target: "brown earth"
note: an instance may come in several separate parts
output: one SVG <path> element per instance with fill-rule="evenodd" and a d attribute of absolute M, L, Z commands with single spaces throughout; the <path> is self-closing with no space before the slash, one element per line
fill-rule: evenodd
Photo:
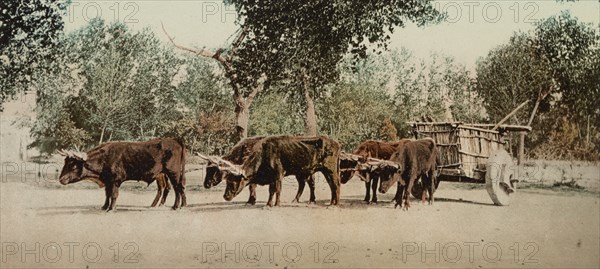
<path fill-rule="evenodd" d="M 188 207 L 174 212 L 166 206 L 153 209 L 148 207 L 153 200 L 155 187 L 133 182 L 124 183 L 118 203 L 118 213 L 106 213 L 100 210 L 105 192 L 87 181 L 63 187 L 56 182 L 11 176 L 3 177 L 0 186 L 0 228 L 2 268 L 59 267 L 175 267 L 179 268 L 202 267 L 292 267 L 381 268 L 420 267 L 529 268 L 533 267 L 600 268 L 600 199 L 597 193 L 566 190 L 522 189 L 512 197 L 511 205 L 506 207 L 493 206 L 485 190 L 479 185 L 442 182 L 436 194 L 436 203 L 431 206 L 415 202 L 409 211 L 394 209 L 390 201 L 394 193 L 379 196 L 381 203 L 369 206 L 362 202 L 364 190 L 362 182 L 352 180 L 342 188 L 341 206 L 328 208 L 330 193 L 325 181 L 319 180 L 317 184 L 318 205 L 291 204 L 297 184 L 293 178 L 284 180 L 281 208 L 267 208 L 268 187 L 258 187 L 258 206 L 246 206 L 247 190 L 231 202 L 223 201 L 223 185 L 208 191 L 200 187 L 200 175 L 192 173 L 188 177 Z M 171 193 L 167 203 L 171 205 L 175 196 Z M 306 202 L 308 188 L 303 197 Z"/>

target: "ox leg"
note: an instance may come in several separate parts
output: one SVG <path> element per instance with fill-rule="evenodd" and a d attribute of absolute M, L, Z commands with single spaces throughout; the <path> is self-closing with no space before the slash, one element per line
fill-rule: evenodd
<path fill-rule="evenodd" d="M 107 185 L 105 187 L 105 202 L 101 209 L 103 210 L 107 210 L 109 208 L 110 204 L 110 198 L 112 194 L 112 190 L 111 186 Z"/>
<path fill-rule="evenodd" d="M 185 192 L 185 185 L 186 183 L 185 176 L 182 171 L 180 185 L 181 207 L 183 207 L 187 206 L 187 200 Z"/>
<path fill-rule="evenodd" d="M 162 175 L 160 175 L 155 178 L 157 183 L 157 193 L 155 198 L 151 205 L 151 207 L 155 207 L 158 203 L 161 197 L 161 195 L 165 187 L 165 183 L 164 176 Z"/>
<path fill-rule="evenodd" d="M 276 188 L 275 183 L 271 183 L 269 186 L 269 198 L 267 204 L 267 206 L 271 207 L 273 206 L 273 202 L 272 202 L 274 194 L 275 194 Z"/>
<path fill-rule="evenodd" d="M 182 184 L 180 184 L 180 189 L 181 203 L 181 207 L 183 207 L 187 206 L 187 201 L 185 193 L 185 186 Z"/>
<path fill-rule="evenodd" d="M 249 184 L 249 198 L 246 204 L 255 205 L 256 201 L 256 184 Z"/>
<path fill-rule="evenodd" d="M 176 174 L 171 172 L 167 172 L 166 174 L 165 172 L 165 176 L 169 178 L 169 182 L 170 181 L 175 193 L 175 201 L 173 207 L 172 205 L 172 209 L 176 210 L 179 206 L 181 201 L 181 187 L 180 189 L 181 184 L 176 180 L 179 178 Z"/>
<path fill-rule="evenodd" d="M 171 189 L 171 186 L 169 182 L 165 179 L 164 181 L 165 185 L 162 195 L 162 200 L 161 198 L 160 206 L 163 206 L 165 204 L 167 196 Z"/>
<path fill-rule="evenodd" d="M 366 193 L 364 200 L 365 202 L 369 203 L 370 199 L 371 182 L 369 181 L 370 182 L 365 181 L 365 185 Z"/>
<path fill-rule="evenodd" d="M 410 190 L 412 190 L 414 184 L 415 178 L 411 176 L 409 180 L 408 185 L 409 186 L 405 186 L 404 191 L 405 204 L 404 205 L 404 210 L 408 210 L 410 207 L 410 201 L 409 203 L 410 195 Z"/>
<path fill-rule="evenodd" d="M 292 203 L 297 202 L 299 203 L 300 202 L 300 198 L 304 190 L 306 183 L 306 181 L 307 177 L 301 176 L 296 176 L 296 178 L 298 182 L 299 185 L 296 197 L 292 200 Z"/>
<path fill-rule="evenodd" d="M 275 206 L 280 206 L 280 197 L 282 182 L 281 178 L 280 180 L 277 180 L 275 184 L 276 198 Z"/>
<path fill-rule="evenodd" d="M 429 183 L 430 185 L 428 189 L 427 187 L 429 194 L 429 204 L 432 205 L 434 201 L 434 195 L 436 183 L 437 178 L 435 176 L 435 171 L 431 171 L 430 174 L 430 179 Z"/>
<path fill-rule="evenodd" d="M 314 176 L 311 175 L 308 181 L 308 183 L 310 191 L 310 197 L 309 204 L 311 203 L 315 203 L 316 205 L 315 187 L 315 181 Z"/>
<path fill-rule="evenodd" d="M 111 187 L 112 189 L 111 196 L 111 200 L 110 205 L 108 211 L 116 211 L 116 203 L 119 193 L 119 185 L 115 183 L 113 183 Z"/>
<path fill-rule="evenodd" d="M 404 186 L 399 182 L 398 181 L 396 194 L 394 198 L 395 204 L 394 208 L 397 208 L 398 206 L 402 207 L 402 197 L 404 189 Z"/>
<path fill-rule="evenodd" d="M 375 203 L 375 205 L 378 201 L 377 196 L 377 189 L 379 181 L 379 177 L 376 176 L 371 179 L 371 180 L 372 198 L 370 203 Z"/>
<path fill-rule="evenodd" d="M 325 172 L 327 173 L 323 173 L 330 187 L 332 196 L 330 205 L 338 205 L 339 201 L 340 191 L 340 181 L 339 176 L 337 173 Z"/>

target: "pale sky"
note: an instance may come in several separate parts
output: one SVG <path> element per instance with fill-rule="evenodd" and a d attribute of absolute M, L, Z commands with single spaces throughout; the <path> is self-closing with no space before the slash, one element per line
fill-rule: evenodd
<path fill-rule="evenodd" d="M 434 1 L 436 8 L 448 12 L 449 17 L 447 21 L 440 24 L 421 28 L 411 25 L 396 30 L 390 44 L 392 48 L 406 47 L 419 57 L 425 58 L 433 51 L 453 56 L 470 69 L 474 67 L 477 58 L 485 56 L 489 50 L 502 43 L 506 43 L 514 31 L 527 31 L 533 29 L 533 22 L 557 14 L 562 10 L 568 10 L 582 21 L 598 25 L 600 21 L 600 2 L 596 0 L 585 0 L 572 3 L 558 3 L 554 0 L 534 1 Z M 175 37 L 178 44 L 189 46 L 217 47 L 228 44 L 228 40 L 237 29 L 235 24 L 236 14 L 232 7 L 225 7 L 220 0 L 179 0 L 175 1 L 159 0 L 133 1 L 116 1 L 112 0 L 80 1 L 74 0 L 66 19 L 66 31 L 71 31 L 85 25 L 89 19 L 100 15 L 107 21 L 117 20 L 126 23 L 134 30 L 151 27 L 161 39 L 168 41 L 162 32 L 160 24 L 161 20 L 170 34 Z"/>

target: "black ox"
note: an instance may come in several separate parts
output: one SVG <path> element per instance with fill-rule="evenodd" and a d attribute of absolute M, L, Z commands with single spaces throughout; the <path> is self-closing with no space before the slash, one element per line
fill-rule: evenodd
<path fill-rule="evenodd" d="M 340 180 L 338 172 L 338 160 L 340 152 L 340 146 L 338 142 L 325 136 L 312 137 L 292 136 L 271 136 L 258 141 L 252 148 L 242 164 L 237 165 L 225 160 L 219 161 L 219 169 L 223 171 L 222 175 L 227 184 L 224 196 L 225 200 L 230 201 L 243 190 L 244 186 L 248 184 L 269 185 L 269 197 L 268 206 L 273 206 L 273 196 L 276 196 L 275 206 L 279 206 L 282 180 L 285 175 L 295 175 L 300 185 L 297 195 L 301 194 L 305 181 L 316 172 L 321 172 L 329 184 L 332 194 L 331 205 L 337 205 L 339 201 L 340 189 Z M 311 201 L 315 195 L 311 193 Z M 309 185 L 314 183 L 309 179 Z"/>
<path fill-rule="evenodd" d="M 266 137 L 263 136 L 256 136 L 243 139 L 232 148 L 229 153 L 222 157 L 214 157 L 197 154 L 203 159 L 207 161 L 206 172 L 203 185 L 207 189 L 217 185 L 223 180 L 223 171 L 220 167 L 220 163 L 227 161 L 234 165 L 242 165 L 245 159 L 250 156 L 255 145 L 260 141 Z M 256 201 L 256 184 L 249 184 L 249 197 L 247 204 L 255 205 Z M 300 198 L 303 192 L 306 183 L 304 179 L 300 178 L 296 178 L 299 184 L 299 188 L 296 197 L 292 202 L 300 202 Z M 311 176 L 307 181 L 310 189 L 310 198 L 309 203 L 315 203 L 314 185 L 314 181 Z"/>
<path fill-rule="evenodd" d="M 163 187 L 168 189 L 168 183 L 162 177 L 167 177 L 174 189 L 176 197 L 173 209 L 186 205 L 186 197 L 184 192 L 185 184 L 185 147 L 182 141 L 168 138 L 156 139 L 144 142 L 113 142 L 100 145 L 85 153 L 62 152 L 67 156 L 59 179 L 61 184 L 65 185 L 86 179 L 90 179 L 105 189 L 106 198 L 102 209 L 110 211 L 115 209 L 116 202 L 119 192 L 119 186 L 124 182 L 130 180 L 144 181 L 149 184 L 158 179 L 159 190 L 153 203 L 153 207 L 158 200 Z M 166 197 L 166 191 L 163 195 L 163 204 Z"/>

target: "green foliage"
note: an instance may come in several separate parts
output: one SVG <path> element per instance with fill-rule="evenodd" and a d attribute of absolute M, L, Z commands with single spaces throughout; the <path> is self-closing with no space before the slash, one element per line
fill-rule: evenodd
<path fill-rule="evenodd" d="M 486 107 L 493 122 L 497 122 L 525 100 L 532 101 L 511 119 L 513 123 L 526 125 L 536 100 L 545 93 L 551 94 L 540 102 L 537 119 L 532 122 L 533 132 L 527 136 L 526 147 L 533 157 L 542 158 L 561 158 L 598 159 L 596 152 L 600 149 L 600 111 L 598 107 L 600 92 L 600 36 L 597 29 L 591 25 L 579 22 L 566 11 L 558 15 L 540 21 L 532 33 L 516 33 L 510 40 L 508 44 L 502 45 L 491 51 L 488 56 L 479 62 L 477 68 L 477 92 L 484 98 Z"/>
<path fill-rule="evenodd" d="M 395 132 L 390 128 L 389 119 L 394 117 L 391 109 L 393 106 L 384 88 L 371 88 L 365 85 L 360 85 L 341 82 L 328 88 L 325 96 L 317 102 L 317 114 L 320 120 L 319 125 L 321 132 L 327 134 L 341 142 L 346 151 L 351 151 L 361 142 L 368 139 L 389 140 L 394 138 L 389 135 Z"/>
<path fill-rule="evenodd" d="M 63 29 L 64 24 L 62 20 L 68 1 L 40 0 L 24 0 L 20 1 L 0 1 L 0 112 L 4 102 L 12 98 L 18 93 L 29 89 L 40 79 L 42 79 L 43 70 L 54 66 L 48 64 L 51 60 L 50 55 Z"/>
<path fill-rule="evenodd" d="M 187 54 L 184 65 L 180 67 L 179 78 L 181 82 L 177 87 L 176 96 L 177 108 L 184 114 L 181 119 L 171 122 L 170 129 L 174 130 L 176 136 L 183 137 L 187 144 L 187 147 L 193 151 L 214 154 L 225 154 L 235 142 L 234 124 L 234 116 L 231 107 L 231 95 L 227 88 L 222 74 L 218 73 L 218 68 L 213 61 Z"/>
<path fill-rule="evenodd" d="M 525 33 L 514 34 L 507 45 L 502 45 L 490 51 L 487 57 L 479 61 L 477 65 L 477 79 L 476 90 L 483 98 L 492 122 L 497 122 L 526 100 L 532 101 L 517 113 L 510 123 L 527 125 L 528 118 L 539 95 L 540 91 L 545 92 L 553 90 L 552 76 L 551 71 L 543 55 L 538 54 L 533 46 L 534 40 Z M 547 104 L 549 98 L 544 100 Z"/>
<path fill-rule="evenodd" d="M 224 88 L 215 67 L 196 57 L 180 58 L 170 49 L 163 46 L 153 33 L 146 29 L 139 32 L 130 31 L 125 25 L 118 23 L 106 24 L 101 20 L 93 20 L 85 27 L 70 34 L 61 41 L 60 48 L 54 51 L 55 63 L 64 68 L 50 69 L 38 84 L 37 117 L 31 132 L 36 141 L 31 145 L 40 147 L 41 151 L 49 153 L 62 148 L 87 148 L 102 142 L 116 140 L 146 140 L 156 137 L 182 137 L 193 151 L 222 152 L 231 145 L 232 113 L 228 108 L 229 94 Z"/>
<path fill-rule="evenodd" d="M 257 1 L 231 0 L 226 2 L 234 4 L 238 12 L 238 23 L 249 33 L 236 51 L 237 55 L 233 65 L 243 74 L 238 78 L 243 85 L 252 85 L 265 74 L 272 85 L 269 89 L 285 91 L 290 99 L 303 100 L 302 107 L 308 107 L 309 101 L 303 97 L 307 94 L 314 99 L 320 98 L 326 85 L 337 82 L 340 73 L 337 66 L 349 51 L 358 58 L 367 56 L 368 46 L 372 44 L 375 50 L 386 48 L 395 27 L 402 27 L 407 20 L 422 25 L 442 18 L 428 0 L 424 1 L 350 1 L 346 0 L 326 1 L 306 1 L 302 0 L 282 1 Z M 308 118 L 313 115 L 304 115 Z"/>

